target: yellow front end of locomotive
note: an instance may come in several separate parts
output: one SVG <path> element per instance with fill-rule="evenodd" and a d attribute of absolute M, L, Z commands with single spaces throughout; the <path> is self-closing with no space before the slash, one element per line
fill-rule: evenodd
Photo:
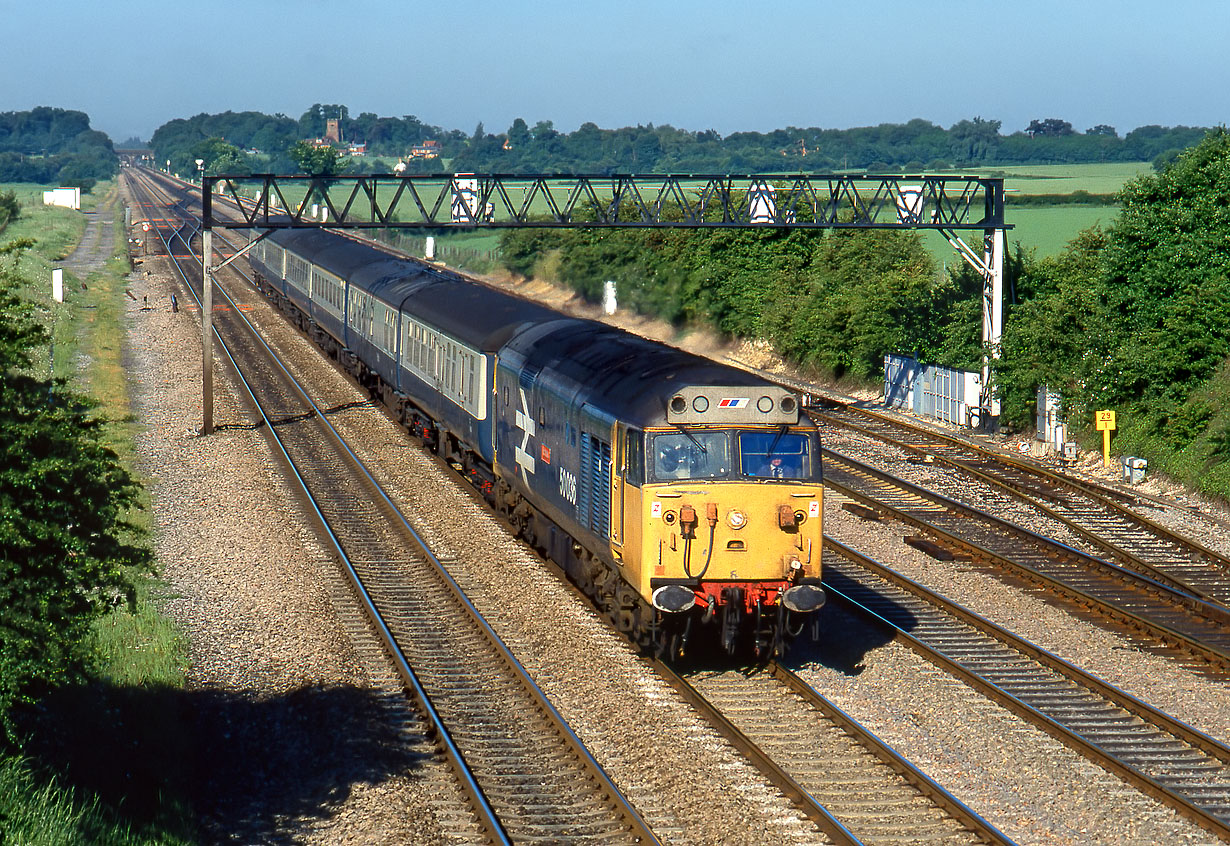
<path fill-rule="evenodd" d="M 653 463 L 642 487 L 625 492 L 626 514 L 638 514 L 638 520 L 625 522 L 624 575 L 659 611 L 676 612 L 695 606 L 710 608 L 736 600 L 750 609 L 785 603 L 790 610 L 811 611 L 823 600 L 823 594 L 814 586 L 792 591 L 796 587 L 818 584 L 821 573 L 823 494 L 813 433 L 805 430 L 785 433 L 780 430 L 723 432 L 719 430 L 651 434 L 649 457 Z M 682 439 L 677 465 L 668 450 Z M 639 537 L 634 537 L 631 522 L 636 522 Z"/>

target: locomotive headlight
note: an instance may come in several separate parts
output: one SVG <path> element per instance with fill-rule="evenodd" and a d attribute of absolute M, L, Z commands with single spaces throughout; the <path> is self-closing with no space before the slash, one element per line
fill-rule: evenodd
<path fill-rule="evenodd" d="M 727 516 L 727 522 L 730 527 L 736 530 L 743 528 L 746 524 L 746 515 L 741 511 L 737 509 L 732 509 Z"/>

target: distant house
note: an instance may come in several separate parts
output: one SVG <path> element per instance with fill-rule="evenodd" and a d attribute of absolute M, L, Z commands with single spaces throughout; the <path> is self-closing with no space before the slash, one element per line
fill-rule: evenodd
<path fill-rule="evenodd" d="M 410 154 L 410 158 L 434 159 L 439 157 L 440 153 L 440 145 L 438 140 L 426 140 L 422 145 L 411 148 Z"/>
<path fill-rule="evenodd" d="M 328 147 L 336 149 L 340 154 L 358 157 L 367 156 L 367 144 L 351 142 L 346 144 L 340 144 L 327 137 L 325 138 L 305 139 L 305 143 L 316 149 L 320 149 Z"/>

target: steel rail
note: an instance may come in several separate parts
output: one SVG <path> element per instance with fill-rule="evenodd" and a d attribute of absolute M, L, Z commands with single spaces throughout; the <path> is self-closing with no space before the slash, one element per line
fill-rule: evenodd
<path fill-rule="evenodd" d="M 876 470 L 830 449 L 823 450 L 828 459 L 825 482 L 828 488 L 916 527 L 992 565 L 1032 581 L 1144 633 L 1162 645 L 1177 644 L 1191 654 L 1218 667 L 1222 673 L 1230 672 L 1230 611 L 1218 605 L 1206 603 L 1112 563 L 1098 559 L 963 504 Z M 990 537 L 1007 534 L 1046 552 L 1050 559 L 1082 562 L 1082 575 L 1131 589 L 1140 603 L 1152 605 L 1152 618 L 1090 591 L 1092 587 L 1080 587 L 1023 562 L 1006 554 L 987 548 L 937 524 L 935 518 L 955 515 L 975 519 Z M 901 493 L 931 505 L 932 520 L 887 503 L 838 480 L 834 465 L 844 465 L 854 474 L 863 475 Z M 1189 629 L 1184 632 L 1161 618 L 1167 608 Z"/>
<path fill-rule="evenodd" d="M 837 705 L 829 700 L 796 673 L 783 665 L 777 660 L 768 665 L 768 671 L 811 705 L 850 734 L 858 739 L 861 744 L 933 802 L 988 843 L 1011 843 L 1007 836 L 875 735 Z"/>
<path fill-rule="evenodd" d="M 877 429 L 844 419 L 830 411 L 816 411 L 813 415 L 821 420 L 876 439 L 918 456 L 925 456 L 1022 500 L 1068 528 L 1121 563 L 1158 581 L 1202 599 L 1224 605 L 1230 600 L 1230 559 L 1133 511 L 1120 501 L 1136 499 L 1121 492 L 1076 480 L 1041 467 L 1000 455 L 970 442 L 905 421 L 900 421 L 847 404 L 840 411 L 864 418 L 890 430 L 902 430 L 925 439 L 930 443 L 907 442 Z M 1112 518 L 1134 525 L 1159 541 L 1182 550 L 1189 563 L 1166 561 L 1152 563 L 1133 551 L 1094 531 L 1044 501 L 1065 501 L 1059 491 L 1038 490 L 1019 479 L 1005 478 L 969 465 L 970 460 L 978 460 L 1006 468 L 1028 479 L 1036 479 L 1083 497 Z M 974 455 L 972 459 L 943 454 L 944 448 Z"/>
<path fill-rule="evenodd" d="M 215 332 L 220 348 L 227 358 L 279 451 L 285 465 L 291 472 L 312 511 L 342 563 L 349 582 L 377 631 L 380 641 L 421 707 L 473 806 L 479 824 L 493 840 L 502 844 L 512 843 L 448 729 L 358 575 L 353 565 L 310 491 L 306 482 L 276 431 L 273 421 L 269 418 L 222 336 L 215 327 Z M 168 255 L 199 308 L 200 299 L 178 259 L 170 251 L 170 241 L 159 232 L 159 236 L 168 250 Z M 320 416 L 320 411 L 304 392 L 303 397 Z"/>
<path fill-rule="evenodd" d="M 941 839 L 946 842 L 1013 844 L 1009 838 L 954 797 L 840 709 L 780 664 L 770 665 L 762 672 L 728 671 L 706 679 L 703 672 L 684 674 L 655 660 L 655 669 L 742 753 L 795 802 L 830 837 L 839 842 L 893 842 L 903 836 L 911 842 Z M 788 744 L 795 754 L 787 754 L 788 764 L 784 764 L 751 735 L 767 730 L 770 747 L 791 724 L 778 722 L 766 690 L 756 685 L 757 679 L 771 680 L 782 691 L 798 696 L 813 713 L 809 714 L 793 702 L 789 707 L 798 727 Z M 843 735 L 858 751 L 856 764 L 846 746 L 819 739 L 831 730 Z M 866 753 L 876 762 L 861 784 L 846 767 L 867 768 Z M 840 794 L 822 802 L 812 789 Z M 844 773 L 836 790 L 829 786 L 834 772 Z M 715 699 L 740 696 L 736 704 L 719 704 Z M 746 731 L 726 711 L 739 714 Z M 809 739 L 815 744 L 799 749 Z M 891 787 L 882 781 L 886 778 L 893 780 Z M 877 803 L 873 814 L 868 802 Z M 928 805 L 915 805 L 920 798 Z"/>
<path fill-rule="evenodd" d="M 825 585 L 834 597 L 889 628 L 894 637 L 933 664 L 954 675 L 1075 750 L 1220 837 L 1230 840 L 1230 749 L 1222 743 L 969 610 L 826 535 L 826 551 L 887 584 L 891 592 L 855 579 L 852 583 L 884 609 L 882 613 L 856 597 L 835 575 L 845 573 L 830 564 Z M 891 617 L 908 614 L 915 620 L 911 630 Z M 931 610 L 943 619 L 927 620 Z"/>
<path fill-rule="evenodd" d="M 862 842 L 789 774 L 738 728 L 717 708 L 670 666 L 660 661 L 652 661 L 653 666 L 675 690 L 724 736 L 742 754 L 746 757 L 829 837 L 836 843 L 848 846 L 859 846 Z"/>
<path fill-rule="evenodd" d="M 848 841 L 841 833 L 844 828 L 801 787 L 762 751 L 749 740 L 719 711 L 712 709 L 713 720 L 723 734 L 781 789 L 804 810 L 807 816 L 819 825 L 826 833 L 842 842 L 859 843 L 858 839 L 847 832 Z M 930 790 L 919 788 L 928 779 L 910 764 L 898 758 L 900 763 L 892 769 L 900 775 L 908 772 L 917 773 L 917 778 L 905 778 L 943 810 L 966 807 L 932 781 Z M 951 815 L 986 842 L 999 844 L 1012 842 L 966 808 L 964 813 L 959 811 Z M 842 722 L 850 734 L 862 741 L 875 744 L 877 757 L 892 759 L 892 752 L 883 744 L 847 717 Z M 708 703 L 701 705 L 679 687 L 679 677 L 667 666 L 655 663 L 672 684 L 696 707 L 713 709 Z M 940 798 L 947 796 L 947 802 Z"/>

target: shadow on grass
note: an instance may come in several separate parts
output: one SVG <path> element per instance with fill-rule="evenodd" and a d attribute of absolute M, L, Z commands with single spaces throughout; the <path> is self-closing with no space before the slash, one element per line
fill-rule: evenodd
<path fill-rule="evenodd" d="M 295 843 L 312 821 L 330 817 L 356 784 L 376 784 L 415 769 L 422 760 L 388 724 L 380 694 L 353 687 L 302 687 L 273 698 L 243 691 L 119 688 L 95 684 L 66 688 L 49 696 L 36 719 L 26 724 L 32 738 L 24 752 L 35 766 L 56 774 L 62 785 L 74 788 L 79 796 L 97 795 L 101 805 L 138 831 L 199 842 L 230 842 Z"/>

